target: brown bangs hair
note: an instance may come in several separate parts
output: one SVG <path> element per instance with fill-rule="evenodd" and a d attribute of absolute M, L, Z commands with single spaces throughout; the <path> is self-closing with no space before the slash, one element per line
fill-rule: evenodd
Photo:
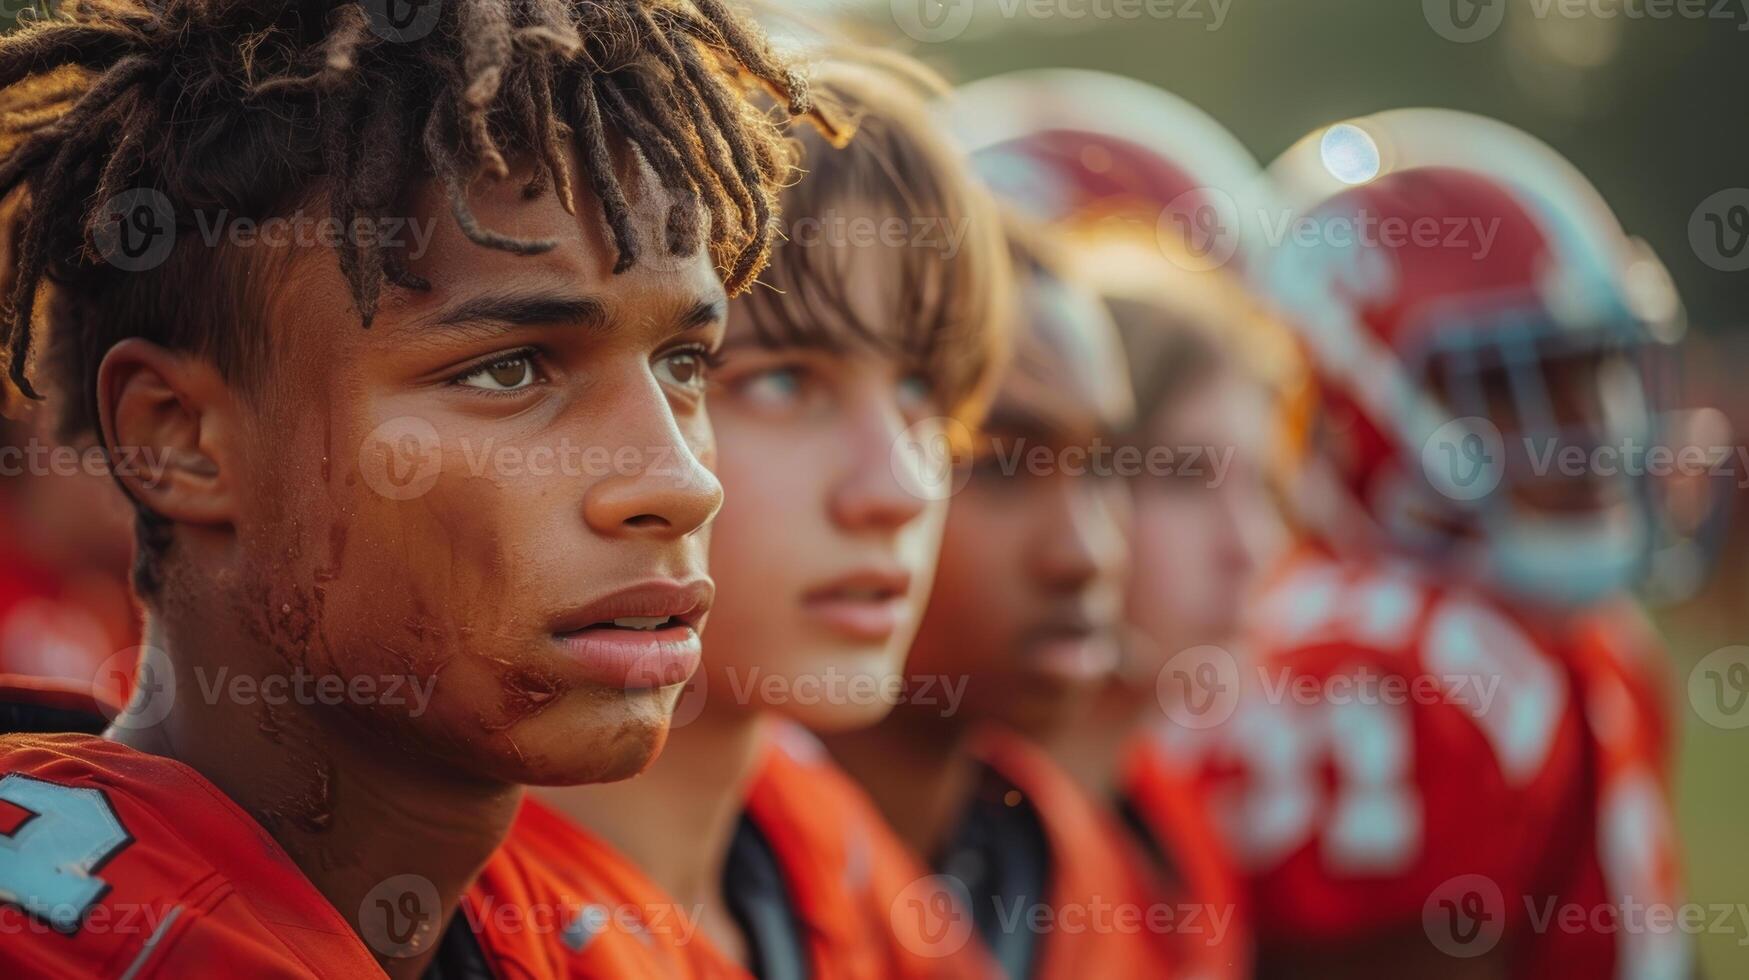
<path fill-rule="evenodd" d="M 780 194 L 784 231 L 758 284 L 743 300 L 759 340 L 765 346 L 842 348 L 860 343 L 912 362 L 929 381 L 945 413 L 973 428 L 981 420 L 1006 343 L 1009 298 L 1009 264 L 996 211 L 964 160 L 929 117 L 928 99 L 946 91 L 941 81 L 910 59 L 884 51 L 833 49 L 811 72 L 812 92 L 821 109 L 850 136 L 846 143 L 811 127 L 797 127 L 803 177 Z M 893 312 L 881 322 L 870 322 L 851 294 L 853 271 L 860 262 L 897 261 L 883 292 Z M 850 229 L 863 243 L 830 238 L 852 221 L 878 222 L 886 249 L 855 247 L 876 237 L 876 228 Z M 901 223 L 903 242 L 893 239 Z"/>

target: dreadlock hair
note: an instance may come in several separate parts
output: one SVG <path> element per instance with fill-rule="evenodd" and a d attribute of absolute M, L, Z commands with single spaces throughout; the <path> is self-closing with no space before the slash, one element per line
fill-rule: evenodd
<path fill-rule="evenodd" d="M 781 196 L 784 228 L 760 285 L 741 300 L 761 344 L 772 348 L 868 346 L 907 360 L 930 382 L 946 415 L 973 429 L 980 422 L 1007 348 L 1009 271 L 996 208 L 930 114 L 928 98 L 946 96 L 946 85 L 914 60 L 895 53 L 849 45 L 832 45 L 819 50 L 811 75 L 818 102 L 835 128 L 800 127 L 797 136 L 805 178 L 786 188 Z M 856 268 L 874 266 L 891 307 L 876 314 L 861 308 L 850 297 Z M 845 221 L 872 221 L 884 231 L 879 255 L 866 246 L 874 236 L 845 235 L 846 241 L 833 240 L 836 224 Z M 897 243 L 884 234 L 896 221 L 905 224 L 905 240 Z"/>
<path fill-rule="evenodd" d="M 14 251 L 4 309 L 9 377 L 18 393 L 33 399 L 32 360 L 49 364 L 51 387 L 69 395 L 64 431 L 94 429 L 96 369 L 110 346 L 132 335 L 212 359 L 230 380 L 245 379 L 265 361 L 259 306 L 264 276 L 233 249 L 201 247 L 194 234 L 178 235 L 166 258 L 148 271 L 125 272 L 100 247 L 118 195 L 147 188 L 170 203 L 178 230 L 191 229 L 190 214 L 267 219 L 324 192 L 341 229 L 394 214 L 417 182 L 437 180 L 459 228 L 480 247 L 533 255 L 556 245 L 484 228 L 469 208 L 466 190 L 476 177 L 507 178 L 507 155 L 533 164 L 526 195 L 553 193 L 574 214 L 567 144 L 597 199 L 620 273 L 652 248 L 685 255 L 706 244 L 732 293 L 745 289 L 763 267 L 775 224 L 775 196 L 792 172 L 791 148 L 770 112 L 744 98 L 753 87 L 768 90 L 782 113 L 812 114 L 806 80 L 773 55 L 762 34 L 720 0 L 422 0 L 414 0 L 412 30 L 401 27 L 381 9 L 400 0 L 70 0 L 77 6 L 29 21 L 0 41 L 0 197 L 22 189 L 26 201 L 6 230 Z M 428 289 L 389 248 L 348 235 L 334 247 L 363 326 L 369 327 L 386 283 L 405 289 Z M 636 228 L 612 156 L 628 146 L 678 204 L 659 229 Z M 32 358 L 37 319 L 46 320 L 46 354 Z"/>

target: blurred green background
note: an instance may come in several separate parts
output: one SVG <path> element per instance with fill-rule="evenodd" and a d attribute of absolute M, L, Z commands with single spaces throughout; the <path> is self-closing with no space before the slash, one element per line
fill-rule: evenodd
<path fill-rule="evenodd" d="M 1697 327 L 1709 329 L 1749 323 L 1749 273 L 1722 273 L 1706 266 L 1689 246 L 1689 218 L 1706 197 L 1730 187 L 1749 187 L 1749 114 L 1741 101 L 1749 89 L 1749 0 L 1681 0 L 1681 5 L 1729 17 L 1652 19 L 1623 16 L 1560 16 L 1575 0 L 1479 0 L 1504 11 L 1504 22 L 1487 38 L 1459 44 L 1440 35 L 1425 8 L 1472 4 L 1466 0 L 946 0 L 836 0 L 790 0 L 855 18 L 886 43 L 900 45 L 959 82 L 1019 68 L 1057 66 L 1106 70 L 1162 85 L 1222 120 L 1265 162 L 1317 127 L 1346 117 L 1403 106 L 1436 106 L 1484 113 L 1522 128 L 1551 143 L 1594 181 L 1630 231 L 1647 239 L 1669 266 Z M 918 42 L 897 25 L 968 3 L 975 14 L 958 37 L 938 43 Z M 1579 0 L 1580 6 L 1605 11 L 1676 5 L 1678 0 Z M 1173 18 L 1119 16 L 1113 12 L 1146 9 L 1174 9 Z"/>

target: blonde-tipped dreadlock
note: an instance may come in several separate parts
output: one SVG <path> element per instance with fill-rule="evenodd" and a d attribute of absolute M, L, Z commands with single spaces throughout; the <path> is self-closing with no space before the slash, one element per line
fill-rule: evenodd
<path fill-rule="evenodd" d="M 33 310 L 44 277 L 64 288 L 50 319 L 62 389 L 89 395 L 97 364 L 111 345 L 130 335 L 206 354 L 228 369 L 259 341 L 228 336 L 259 315 L 215 305 L 211 292 L 244 288 L 224 279 L 225 261 L 180 245 L 151 273 L 126 273 L 105 263 L 95 242 L 104 202 L 137 187 L 161 192 L 179 214 L 208 212 L 267 218 L 321 186 L 341 227 L 389 216 L 416 180 L 439 180 L 459 228 L 479 246 L 517 253 L 542 253 L 555 242 L 521 239 L 481 226 L 469 207 L 465 189 L 476 176 L 507 177 L 506 153 L 533 160 L 530 197 L 552 190 L 573 211 L 565 143 L 569 139 L 617 252 L 616 273 L 653 247 L 684 255 L 708 243 L 732 294 L 759 274 L 771 240 L 776 189 L 790 178 L 789 150 L 776 124 L 742 98 L 748 85 L 764 86 L 792 116 L 811 112 L 806 83 L 773 55 L 760 33 L 719 0 L 430 0 L 436 19 L 417 38 L 396 30 L 378 8 L 400 0 L 85 0 L 0 38 L 0 198 L 23 186 L 29 199 L 9 231 L 15 254 L 6 313 L 11 381 L 29 397 Z M 427 288 L 390 250 L 346 236 L 336 249 L 358 313 L 368 326 L 385 281 L 404 288 Z M 623 138 L 677 201 L 653 244 L 635 226 L 610 151 Z"/>

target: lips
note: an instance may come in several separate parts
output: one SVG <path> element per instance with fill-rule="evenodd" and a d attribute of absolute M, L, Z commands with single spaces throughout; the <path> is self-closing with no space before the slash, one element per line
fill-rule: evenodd
<path fill-rule="evenodd" d="M 698 629 L 714 598 L 714 585 L 709 579 L 650 582 L 616 592 L 562 617 L 554 624 L 552 634 L 557 645 L 596 684 L 630 690 L 649 690 L 686 682 L 697 669 L 702 655 Z"/>
<path fill-rule="evenodd" d="M 1080 612 L 1065 612 L 1030 632 L 1025 645 L 1026 659 L 1030 669 L 1059 683 L 1079 685 L 1098 682 L 1113 673 L 1119 665 L 1119 649 L 1112 630 L 1100 628 L 1093 617 Z"/>
<path fill-rule="evenodd" d="M 804 613 L 827 630 L 854 641 L 876 643 L 888 641 L 905 623 L 910 611 L 907 599 L 911 586 L 911 574 L 901 569 L 889 568 L 870 568 L 852 572 L 805 591 L 801 600 Z"/>

